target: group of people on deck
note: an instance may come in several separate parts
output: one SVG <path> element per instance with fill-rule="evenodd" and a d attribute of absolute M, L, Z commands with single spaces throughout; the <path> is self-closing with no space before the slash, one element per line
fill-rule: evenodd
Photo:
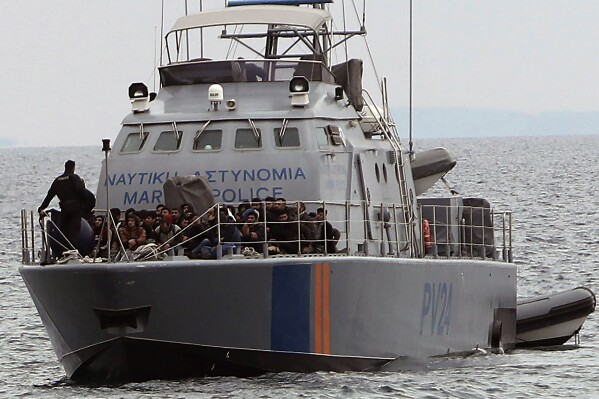
<path fill-rule="evenodd" d="M 65 251 L 76 247 L 82 217 L 88 220 L 95 236 L 96 244 L 91 252 L 81 256 L 107 257 L 108 252 L 133 251 L 147 244 L 156 244 L 159 250 L 169 255 L 184 254 L 191 258 L 217 258 L 219 247 L 223 254 L 236 253 L 243 248 L 253 253 L 286 254 L 335 253 L 340 234 L 326 218 L 326 210 L 319 207 L 315 213 L 307 213 L 304 204 L 300 202 L 288 205 L 285 199 L 269 197 L 265 199 L 255 198 L 250 202 L 245 202 L 236 207 L 230 205 L 210 208 L 202 215 L 198 215 L 189 203 L 170 209 L 160 203 L 155 210 L 136 210 L 132 208 L 125 211 L 123 218 L 120 208 L 110 209 L 110 220 L 106 220 L 104 215 L 94 215 L 92 209 L 95 204 L 95 197 L 90 208 L 89 191 L 85 187 L 82 179 L 74 173 L 75 165 L 74 161 L 66 161 L 64 173 L 55 179 L 39 209 L 40 216 L 44 216 L 46 208 L 54 196 L 58 196 L 61 208 L 60 229 L 68 240 Z M 218 216 L 216 209 L 220 209 Z"/>
<path fill-rule="evenodd" d="M 220 242 L 223 248 L 223 252 L 228 251 L 234 252 L 239 248 L 248 248 L 258 253 L 262 253 L 266 250 L 271 254 L 290 254 L 333 253 L 337 252 L 337 243 L 341 234 L 326 220 L 326 211 L 322 208 L 311 214 L 307 213 L 304 204 L 300 202 L 290 206 L 284 198 L 267 197 L 266 199 L 255 198 L 250 202 L 241 203 L 238 207 L 229 206 L 221 210 L 220 221 Z M 216 211 L 210 209 L 205 219 L 196 219 L 190 223 L 189 234 L 183 235 L 191 238 L 186 253 L 189 257 L 214 258 L 218 255 L 216 249 L 219 242 L 219 230 L 214 227 L 217 222 Z"/>
<path fill-rule="evenodd" d="M 231 205 L 221 207 L 219 216 L 216 207 L 210 208 L 202 215 L 197 215 L 190 204 L 170 209 L 160 203 L 155 210 L 137 211 L 131 208 L 126 211 L 122 220 L 120 210 L 115 208 L 111 210 L 112 217 L 117 223 L 113 226 L 111 245 L 112 250 L 123 249 L 133 251 L 143 245 L 153 243 L 158 245 L 158 249 L 169 255 L 182 254 L 192 258 L 216 259 L 218 255 L 219 242 L 222 254 L 239 252 L 241 248 L 250 248 L 257 253 L 263 253 L 267 247 L 270 254 L 336 253 L 340 232 L 326 220 L 325 210 L 321 207 L 314 214 L 308 214 L 303 203 L 299 202 L 293 206 L 288 206 L 283 198 L 267 198 L 263 201 L 257 197 L 251 202 L 242 203 L 237 208 Z M 108 249 L 108 229 L 103 216 L 96 216 L 93 222 L 93 229 L 98 241 L 97 248 Z M 106 251 L 99 251 L 96 256 L 106 256 Z"/>
<path fill-rule="evenodd" d="M 169 255 L 175 255 L 174 249 L 182 240 L 181 230 L 194 216 L 190 206 L 186 204 L 180 208 L 170 209 L 161 204 L 154 210 L 145 210 L 137 211 L 132 208 L 126 210 L 123 217 L 120 209 L 114 207 L 110 211 L 112 221 L 110 231 L 110 250 L 115 251 L 124 250 L 134 251 L 145 244 L 156 244 L 160 250 Z M 97 256 L 105 257 L 107 255 L 109 228 L 102 215 L 96 215 L 93 221 L 92 228 L 96 237 Z"/>

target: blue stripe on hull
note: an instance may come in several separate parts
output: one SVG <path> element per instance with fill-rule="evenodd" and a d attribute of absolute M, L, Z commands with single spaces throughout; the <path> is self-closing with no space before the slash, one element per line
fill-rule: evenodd
<path fill-rule="evenodd" d="M 310 348 L 310 283 L 311 267 L 307 265 L 288 265 L 273 267 L 272 286 L 272 311 L 271 334 L 271 349 L 280 351 L 303 352 L 309 352 Z"/>

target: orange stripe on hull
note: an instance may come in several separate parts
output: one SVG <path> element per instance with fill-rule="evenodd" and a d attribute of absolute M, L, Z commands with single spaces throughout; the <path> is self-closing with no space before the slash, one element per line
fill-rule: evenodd
<path fill-rule="evenodd" d="M 315 265 L 314 294 L 315 295 L 314 302 L 314 353 L 322 353 L 323 348 L 322 335 L 322 266 L 319 262 Z"/>
<path fill-rule="evenodd" d="M 327 354 L 331 354 L 330 341 L 330 280 L 329 282 L 330 271 L 329 264 L 325 262 L 323 269 L 323 296 L 322 300 L 323 304 L 323 353 Z"/>

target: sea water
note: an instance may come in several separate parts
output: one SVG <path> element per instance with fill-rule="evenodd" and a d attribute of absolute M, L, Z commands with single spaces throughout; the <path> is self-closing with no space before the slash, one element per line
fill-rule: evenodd
<path fill-rule="evenodd" d="M 88 386 L 74 384 L 66 380 L 25 286 L 18 273 L 21 258 L 20 209 L 36 210 L 41 202 L 53 178 L 62 172 L 65 159 L 77 161 L 77 172 L 92 190 L 96 189 L 103 154 L 100 145 L 93 147 L 0 149 L 0 397 L 81 398 L 446 398 L 590 398 L 599 396 L 599 313 L 591 315 L 580 333 L 580 348 L 569 345 L 553 351 L 520 350 L 504 355 L 481 354 L 465 358 L 428 360 L 398 365 L 393 371 L 301 374 L 291 373 L 269 374 L 255 378 L 212 378 L 171 381 L 153 381 L 112 386 Z M 496 210 L 513 210 L 514 258 L 518 268 L 518 291 L 520 296 L 529 296 L 585 286 L 599 292 L 599 140 L 599 135 L 591 136 L 428 139 L 416 142 L 418 151 L 444 145 L 459 161 L 447 178 L 452 187 L 466 196 L 487 198 Z M 443 194 L 447 188 L 438 183 L 431 192 Z"/>

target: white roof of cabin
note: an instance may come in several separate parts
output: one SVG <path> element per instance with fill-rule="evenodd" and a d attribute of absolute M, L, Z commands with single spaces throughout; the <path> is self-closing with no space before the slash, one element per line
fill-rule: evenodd
<path fill-rule="evenodd" d="M 215 10 L 205 11 L 182 17 L 178 19 L 169 33 L 176 31 L 190 29 L 213 26 L 224 25 L 263 24 L 285 25 L 306 27 L 316 31 L 319 28 L 326 22 L 333 19 L 328 11 L 321 9 L 292 6 L 264 5 L 253 6 L 233 7 Z"/>

